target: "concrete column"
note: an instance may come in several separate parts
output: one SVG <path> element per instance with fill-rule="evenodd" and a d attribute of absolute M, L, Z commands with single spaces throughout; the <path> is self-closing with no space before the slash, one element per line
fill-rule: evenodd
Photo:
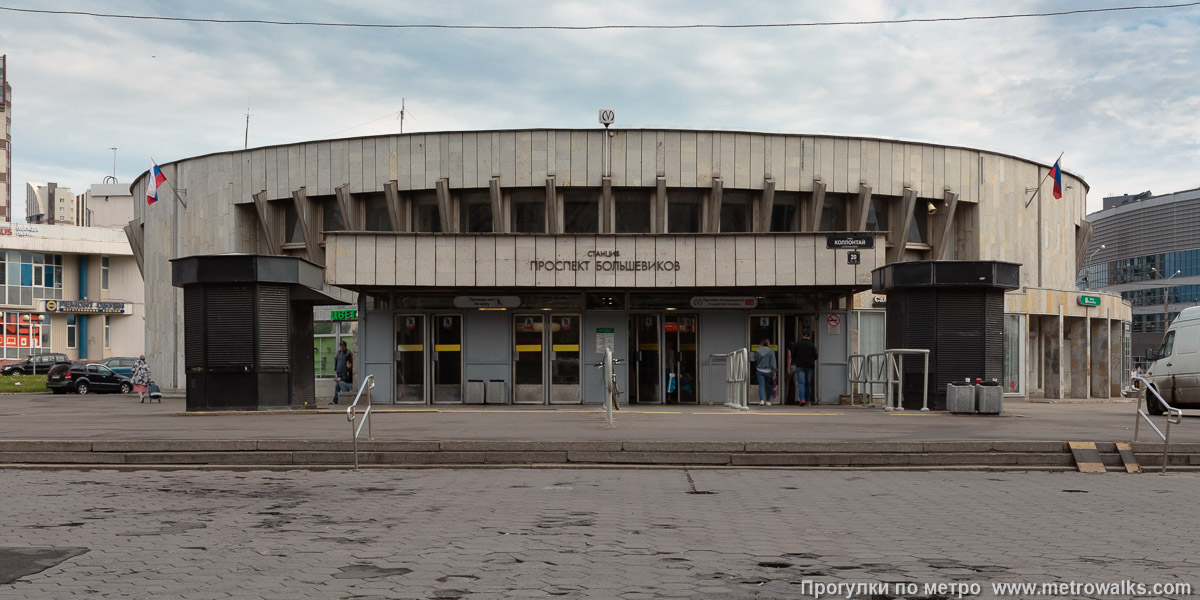
<path fill-rule="evenodd" d="M 1124 342 L 1123 323 L 1118 320 L 1108 320 L 1109 336 L 1109 362 L 1108 367 L 1110 375 L 1110 396 L 1120 396 L 1127 379 L 1130 374 L 1125 371 L 1124 360 Z"/>
<path fill-rule="evenodd" d="M 1064 397 L 1062 352 L 1063 348 L 1063 324 L 1061 316 L 1042 317 L 1043 361 L 1043 394 L 1046 399 L 1059 399 Z"/>
<path fill-rule="evenodd" d="M 1110 362 L 1109 353 L 1109 328 L 1107 319 L 1090 319 L 1090 358 L 1089 362 L 1090 396 L 1107 399 L 1111 395 L 1110 388 L 1111 375 L 1109 366 Z"/>
<path fill-rule="evenodd" d="M 1067 380 L 1067 392 L 1069 398 L 1088 398 L 1088 376 L 1087 361 L 1089 348 L 1087 341 L 1088 330 L 1086 318 L 1068 317 L 1064 319 L 1064 344 L 1063 348 L 1069 365 L 1069 372 Z"/>

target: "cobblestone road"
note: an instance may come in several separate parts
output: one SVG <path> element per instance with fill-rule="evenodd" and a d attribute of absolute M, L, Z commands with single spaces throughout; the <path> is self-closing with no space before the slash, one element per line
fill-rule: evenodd
<path fill-rule="evenodd" d="M 887 597 L 931 598 L 924 584 L 978 583 L 983 597 L 992 597 L 991 582 L 1188 584 L 1200 590 L 1199 518 L 1200 476 L 1193 474 L 1154 475 L 1034 473 L 717 470 L 506 470 L 247 471 L 0 471 L 0 598 L 458 598 L 473 600 L 500 598 L 812 598 L 811 582 L 892 584 Z M 19 576 L 37 552 L 51 567 Z M 1052 597 L 1124 598 L 1131 594 L 1064 593 Z M 917 583 L 918 593 L 896 593 L 897 582 Z M 1051 597 L 1034 593 L 1014 593 L 1008 597 Z M 1184 593 L 1158 594 L 1153 597 L 1194 597 Z"/>

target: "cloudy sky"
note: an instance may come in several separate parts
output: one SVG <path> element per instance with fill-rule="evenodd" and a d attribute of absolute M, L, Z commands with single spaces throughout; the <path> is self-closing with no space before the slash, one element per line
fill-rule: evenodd
<path fill-rule="evenodd" d="M 381 29 L 153 21 L 0 11 L 0 54 L 6 54 L 13 97 L 12 125 L 14 213 L 23 221 L 24 181 L 54 181 L 79 193 L 113 172 L 126 183 L 148 168 L 152 156 L 160 162 L 243 147 L 248 106 L 250 146 L 399 132 L 402 98 L 406 105 L 405 132 L 505 128 L 596 127 L 597 108 L 614 108 L 620 127 L 678 127 L 893 137 L 983 148 L 1050 163 L 1063 152 L 1062 166 L 1090 183 L 1089 210 L 1097 210 L 1103 196 L 1152 190 L 1160 194 L 1200 187 L 1200 4 L 1187 7 L 1015 19 L 903 24 L 727 29 L 561 31 L 547 30 Z M 192 18 L 395 24 L 504 25 L 616 25 L 757 24 L 910 19 L 1049 12 L 1158 4 L 1141 0 L 982 1 L 743 1 L 673 0 L 396 2 L 383 0 L 83 1 L 0 0 L 0 7 Z"/>

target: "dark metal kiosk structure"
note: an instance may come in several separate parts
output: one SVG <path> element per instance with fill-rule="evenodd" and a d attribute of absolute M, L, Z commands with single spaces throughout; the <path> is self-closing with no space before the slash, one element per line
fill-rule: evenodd
<path fill-rule="evenodd" d="M 172 260 L 172 285 L 184 288 L 186 411 L 253 410 L 316 407 L 313 347 L 313 305 L 344 303 L 323 293 L 323 270 L 313 263 L 294 257 L 239 254 L 189 256 Z"/>
<path fill-rule="evenodd" d="M 872 271 L 872 292 L 887 294 L 886 325 L 886 348 L 930 349 L 929 372 L 929 409 L 945 411 L 948 382 L 1003 379 L 1003 320 L 1005 291 L 1020 287 L 1020 264 L 994 261 L 915 261 L 889 264 Z M 922 405 L 922 360 L 905 362 L 902 406 L 906 409 L 919 409 Z"/>

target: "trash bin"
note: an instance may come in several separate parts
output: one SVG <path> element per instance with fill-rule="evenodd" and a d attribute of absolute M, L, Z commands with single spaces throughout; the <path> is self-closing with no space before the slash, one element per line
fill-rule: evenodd
<path fill-rule="evenodd" d="M 983 381 L 975 386 L 975 392 L 977 409 L 980 414 L 1001 414 L 1002 410 L 1003 388 L 998 380 Z"/>
<path fill-rule="evenodd" d="M 506 384 L 505 380 L 489 380 L 487 384 L 486 399 L 488 404 L 508 404 L 509 400 L 507 395 Z"/>
<path fill-rule="evenodd" d="M 975 385 L 967 382 L 956 383 L 951 382 L 947 384 L 947 408 L 951 413 L 960 414 L 970 414 L 975 412 Z"/>
<path fill-rule="evenodd" d="M 467 380 L 465 404 L 484 404 L 485 400 L 485 385 L 483 380 Z"/>

